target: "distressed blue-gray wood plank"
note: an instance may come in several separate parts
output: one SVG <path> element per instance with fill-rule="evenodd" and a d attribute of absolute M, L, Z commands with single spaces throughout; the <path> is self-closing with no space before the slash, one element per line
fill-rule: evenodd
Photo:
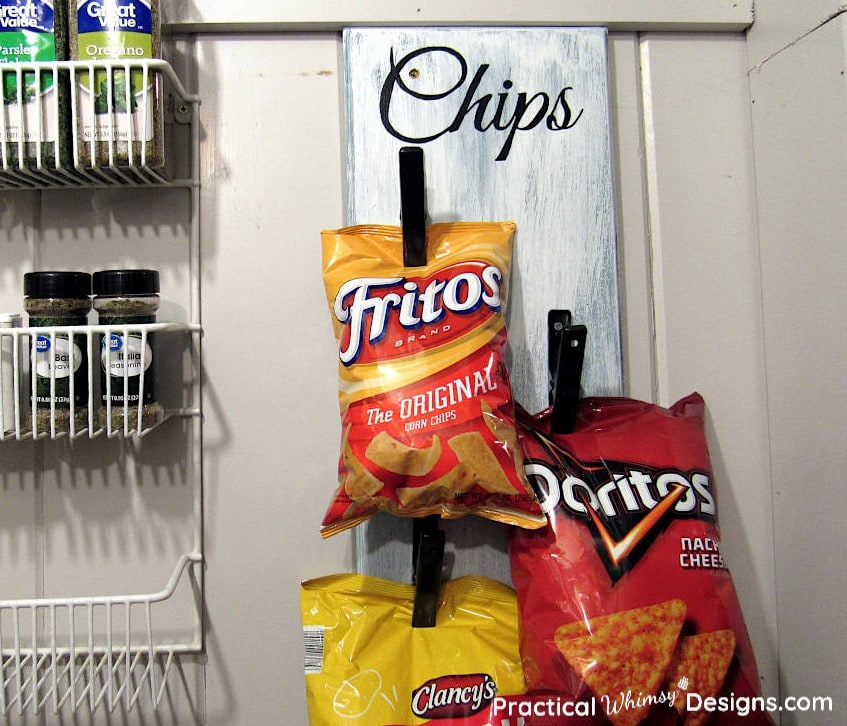
<path fill-rule="evenodd" d="M 398 149 L 407 144 L 424 148 L 429 220 L 513 220 L 517 223 L 508 312 L 510 369 L 516 399 L 532 412 L 547 406 L 548 384 L 546 319 L 549 308 L 568 308 L 589 331 L 583 387 L 587 394 L 620 394 L 622 377 L 615 223 L 611 167 L 610 120 L 605 29 L 381 29 L 347 29 L 344 34 L 345 90 L 348 155 L 348 223 L 399 223 Z M 404 548 L 383 546 L 395 537 L 407 543 L 410 524 L 384 517 L 357 530 L 357 554 L 361 571 L 407 580 L 410 564 Z M 455 562 L 454 574 L 482 571 L 509 580 L 498 529 L 491 540 L 478 542 L 485 563 L 466 550 Z M 477 518 L 449 524 L 448 539 L 472 541 Z"/>

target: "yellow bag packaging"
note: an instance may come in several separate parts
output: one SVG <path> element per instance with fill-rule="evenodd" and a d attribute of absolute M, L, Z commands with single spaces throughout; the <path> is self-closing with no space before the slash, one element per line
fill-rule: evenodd
<path fill-rule="evenodd" d="M 410 726 L 414 724 L 486 724 L 494 699 L 524 693 L 525 684 L 519 651 L 518 618 L 515 591 L 500 582 L 480 577 L 462 577 L 442 585 L 435 628 L 411 627 L 415 587 L 364 575 L 349 574 L 329 576 L 302 583 L 301 606 L 305 646 L 304 666 L 310 726 Z"/>

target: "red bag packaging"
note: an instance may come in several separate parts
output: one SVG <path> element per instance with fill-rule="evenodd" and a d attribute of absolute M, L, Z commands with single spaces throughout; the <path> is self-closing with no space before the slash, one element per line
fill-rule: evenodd
<path fill-rule="evenodd" d="M 551 522 L 549 528 L 532 532 L 513 530 L 510 541 L 511 568 L 521 616 L 521 653 L 529 692 L 553 694 L 559 703 L 583 703 L 581 720 L 558 719 L 558 723 L 587 723 L 632 726 L 639 724 L 701 724 L 772 723 L 766 709 L 772 702 L 760 697 L 757 667 L 731 577 L 721 554 L 716 490 L 703 428 L 704 399 L 694 392 L 668 409 L 627 398 L 589 398 L 581 401 L 573 433 L 550 435 L 550 409 L 532 418 L 520 410 L 527 473 Z"/>
<path fill-rule="evenodd" d="M 511 222 L 457 222 L 432 224 L 426 230 L 427 266 L 404 267 L 401 227 L 378 225 L 363 225 L 322 232 L 324 281 L 339 353 L 339 403 L 343 429 L 336 491 L 320 528 L 325 538 L 361 523 L 380 510 L 399 516 L 420 517 L 435 514 L 448 519 L 471 514 L 527 528 L 546 527 L 546 521 L 524 475 L 522 455 L 518 446 L 511 385 L 504 354 L 507 338 L 505 315 L 515 225 Z"/>

